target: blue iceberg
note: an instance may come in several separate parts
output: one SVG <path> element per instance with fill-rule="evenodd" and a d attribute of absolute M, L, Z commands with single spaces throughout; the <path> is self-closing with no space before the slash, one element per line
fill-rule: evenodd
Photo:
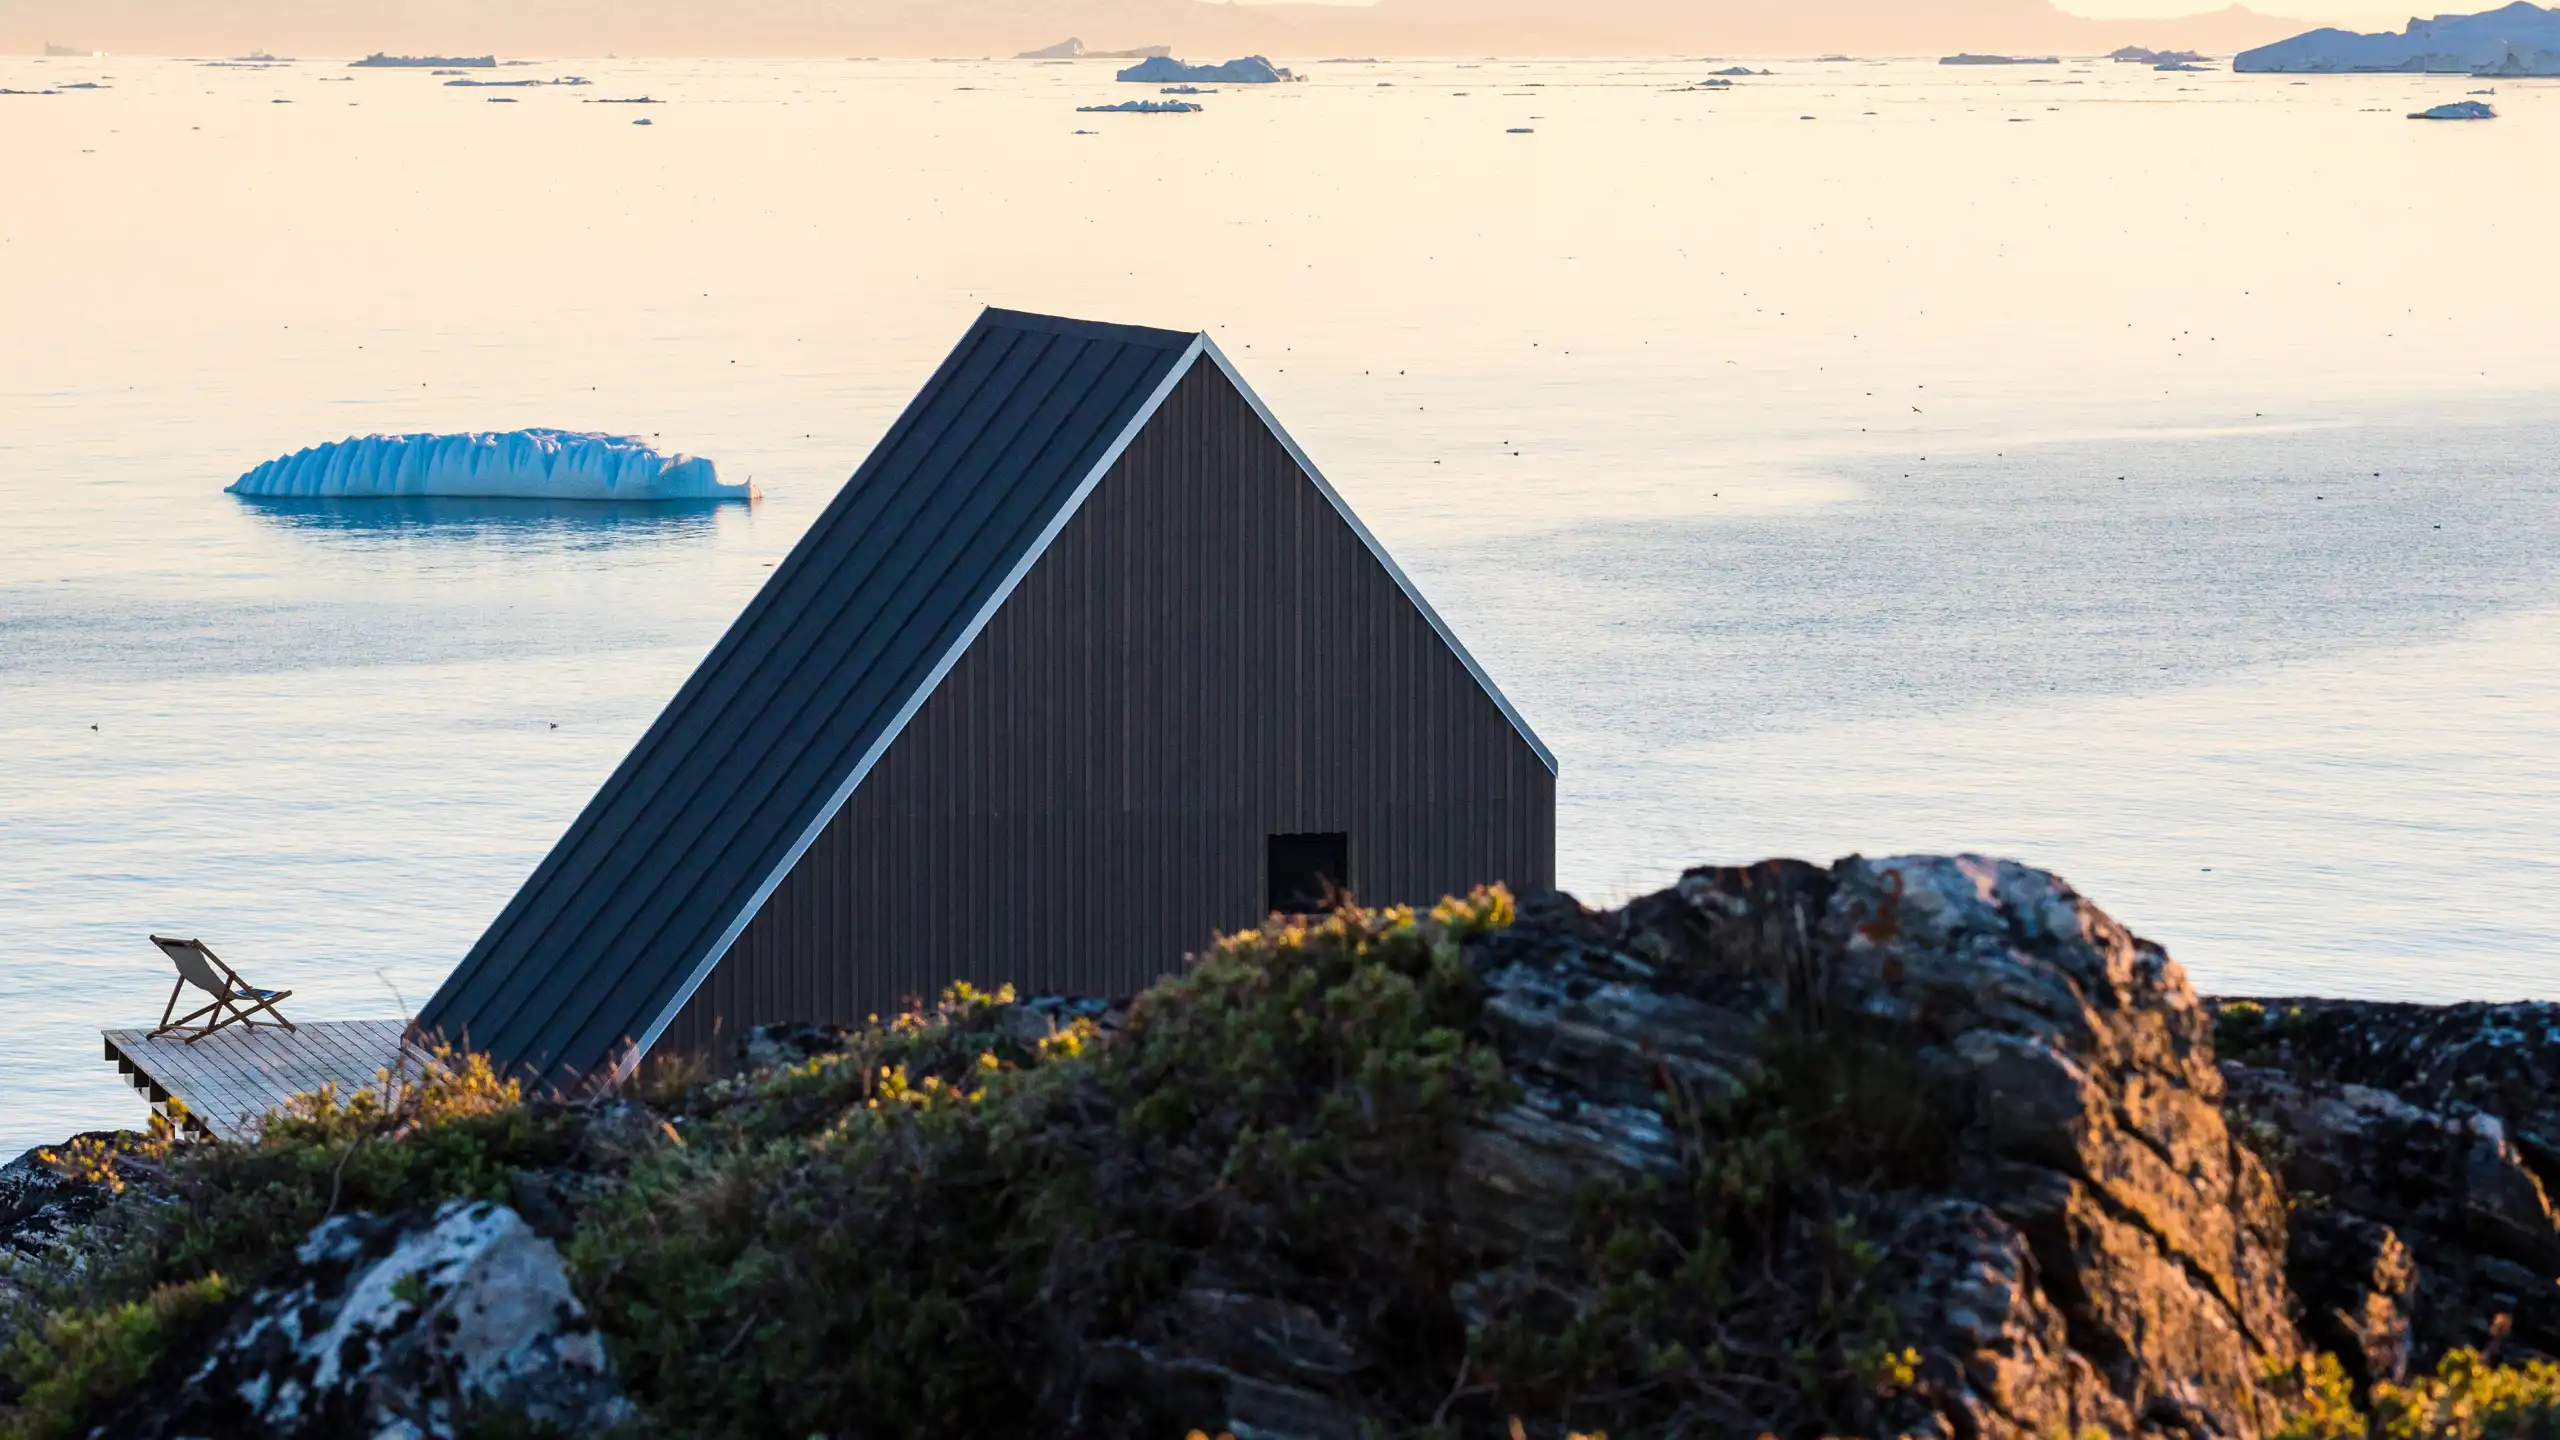
<path fill-rule="evenodd" d="M 756 498 L 752 484 L 722 482 L 711 459 L 659 452 L 635 437 L 545 429 L 527 431 L 365 436 L 314 446 L 255 467 L 229 486 L 226 493 L 259 498 L 332 499 L 411 497 L 529 498 L 612 501 L 700 501 Z"/>
<path fill-rule="evenodd" d="M 1195 65 L 1160 56 L 1150 58 L 1117 73 L 1117 80 L 1125 82 L 1168 83 L 1208 81 L 1241 84 L 1275 83 L 1293 78 L 1289 71 L 1274 68 L 1266 58 L 1259 56 L 1242 57 L 1217 65 Z"/>
<path fill-rule="evenodd" d="M 2239 54 L 2232 69 L 2245 73 L 2335 73 L 2386 72 L 2529 76 L 2560 75 L 2560 12 L 2520 1 L 2499 9 L 2475 15 L 2439 15 L 2431 19 L 2412 19 L 2404 31 L 2362 34 L 2327 27 Z"/>

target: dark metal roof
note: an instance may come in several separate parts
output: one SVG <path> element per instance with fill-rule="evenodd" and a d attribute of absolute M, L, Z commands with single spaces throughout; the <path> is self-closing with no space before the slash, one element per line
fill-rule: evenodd
<path fill-rule="evenodd" d="M 988 310 L 975 325 L 421 1013 L 420 1026 L 530 1073 L 559 1078 L 645 1049 L 1056 532 L 1196 354 L 1201 336 Z"/>

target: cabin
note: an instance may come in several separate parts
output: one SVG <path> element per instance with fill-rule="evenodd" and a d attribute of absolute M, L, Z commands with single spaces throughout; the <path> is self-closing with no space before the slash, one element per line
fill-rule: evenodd
<path fill-rule="evenodd" d="M 981 316 L 420 1014 L 418 1027 L 553 1083 L 627 1070 L 652 1051 L 712 1052 L 749 1027 L 776 1022 L 857 1022 L 964 981 L 1037 993 L 1133 994 L 1222 932 L 1354 894 L 1364 903 L 1426 902 L 1481 882 L 1553 885 L 1556 759 L 1207 335 L 990 310 Z"/>

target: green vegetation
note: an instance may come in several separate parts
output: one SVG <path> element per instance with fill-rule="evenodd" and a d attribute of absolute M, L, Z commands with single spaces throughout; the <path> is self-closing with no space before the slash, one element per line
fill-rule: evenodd
<path fill-rule="evenodd" d="M 2337 1359 L 2325 1354 L 2277 1377 L 2279 1391 L 2291 1401 L 2289 1421 L 2273 1440 L 2523 1440 L 2560 1435 L 2560 1366 L 2540 1360 L 2517 1366 L 2491 1366 L 2476 1350 L 2456 1349 L 2445 1355 L 2432 1374 L 2403 1384 L 2377 1383 L 2365 1410 L 2355 1406 L 2352 1386 Z"/>
<path fill-rule="evenodd" d="M 1424 1415 L 1444 1396 L 1464 1340 L 1444 1308 L 1415 1305 L 1458 1279 L 1440 1187 L 1459 1120 L 1507 1093 L 1499 1062 L 1472 1030 L 1477 1001 L 1460 946 L 1510 917 L 1508 896 L 1491 890 L 1432 912 L 1355 912 L 1239 935 L 1143 997 L 1108 1044 L 1087 1024 L 1025 1043 L 995 1028 L 992 998 L 965 992 L 800 1066 L 701 1089 L 687 1105 L 684 1143 L 644 1162 L 575 1242 L 571 1262 L 639 1397 L 670 1430 L 703 1435 L 810 1434 L 858 1413 L 871 1433 L 1007 1434 L 1083 1403 L 1092 1425 L 1118 1433 L 1210 1417 L 1158 1415 L 1142 1381 L 1114 1391 L 1106 1371 L 1122 1345 L 1158 1342 L 1182 1290 L 1202 1280 L 1291 1302 L 1348 1327 L 1360 1352 L 1387 1358 L 1360 1386 Z"/>
<path fill-rule="evenodd" d="M 218 1274 L 191 1282 L 160 1287 L 141 1300 L 92 1308 L 70 1308 L 46 1315 L 19 1330 L 0 1363 L 25 1386 L 14 1413 L 0 1413 L 0 1436 L 12 1440 L 60 1440 L 86 1433 L 88 1417 L 102 1404 L 127 1394 L 146 1380 L 163 1351 L 195 1330 L 205 1316 L 229 1296 L 229 1287 Z"/>
<path fill-rule="evenodd" d="M 1216 1306 L 1249 1303 L 1300 1327 L 1303 1387 L 1401 1436 L 1886 1432 L 1924 1362 L 1897 1334 L 1883 1238 L 1915 1197 L 1943 1190 L 1953 1136 L 1909 1053 L 1853 1031 L 1771 1042 L 1738 1094 L 1688 1094 L 1666 1076 L 1654 1104 L 1680 1162 L 1653 1182 L 1586 1186 L 1567 1231 L 1534 1257 L 1509 1254 L 1452 1199 L 1475 1122 L 1525 1097 L 1493 1047 L 1464 949 L 1511 922 L 1510 897 L 1491 889 L 1423 913 L 1350 910 L 1237 935 L 1139 999 L 1110 1035 L 1083 1021 L 1040 1033 L 1007 995 L 955 989 L 935 1009 L 851 1034 L 808 1061 L 729 1078 L 661 1066 L 619 1096 L 532 1101 L 468 1056 L 367 1094 L 307 1096 L 251 1144 L 68 1146 L 55 1164 L 121 1194 L 72 1249 L 0 1284 L 0 1440 L 82 1434 L 111 1400 L 170 1382 L 191 1340 L 276 1272 L 311 1227 L 333 1213 L 569 1193 L 553 1227 L 650 1433 L 685 1436 L 1179 1434 L 1222 1418 L 1219 1338 L 1270 1339 Z M 2293 1440 L 2549 1434 L 2560 1369 L 2491 1367 L 2460 1351 L 2427 1380 L 2378 1388 L 2362 1410 L 2334 1360 L 2284 1375 Z"/>
<path fill-rule="evenodd" d="M 126 1147 L 83 1141 L 50 1158 L 63 1173 L 99 1184 L 118 1198 L 55 1264 L 13 1266 L 0 1296 L 0 1333 L 14 1336 L 0 1357 L 0 1381 L 21 1392 L 15 1413 L 0 1409 L 0 1440 L 82 1433 L 91 1406 L 127 1392 L 149 1375 L 161 1354 L 277 1267 L 316 1223 L 339 1211 L 387 1211 L 463 1197 L 505 1198 L 507 1177 L 518 1168 L 561 1161 L 572 1133 L 565 1111 L 527 1105 L 514 1083 L 499 1080 L 482 1060 L 447 1055 L 429 1075 L 386 1079 L 383 1087 L 344 1097 L 330 1090 L 303 1097 L 271 1119 L 256 1144 L 181 1145 L 167 1124 Z"/>

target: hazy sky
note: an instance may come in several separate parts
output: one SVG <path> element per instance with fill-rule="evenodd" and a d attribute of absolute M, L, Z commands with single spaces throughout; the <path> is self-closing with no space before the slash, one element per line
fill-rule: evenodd
<path fill-rule="evenodd" d="M 884 55 L 1008 54 L 1076 36 L 1101 49 L 1165 43 L 1189 53 L 1447 55 L 1470 54 L 1790 54 L 1837 50 L 1875 55 L 1928 55 L 1962 49 L 2094 54 L 2128 43 L 2225 53 L 2323 23 L 2385 19 L 2338 8 L 2374 0 L 2258 0 L 2255 12 L 2234 7 L 2199 14 L 2194 0 L 1960 0 L 1381 0 L 1371 5 L 1292 0 L 1232 4 L 1187 0 L 0 0 L 0 50 L 29 53 L 48 41 L 124 53 L 196 53 L 264 48 L 312 55 L 359 54 L 374 49 L 511 54 Z"/>

